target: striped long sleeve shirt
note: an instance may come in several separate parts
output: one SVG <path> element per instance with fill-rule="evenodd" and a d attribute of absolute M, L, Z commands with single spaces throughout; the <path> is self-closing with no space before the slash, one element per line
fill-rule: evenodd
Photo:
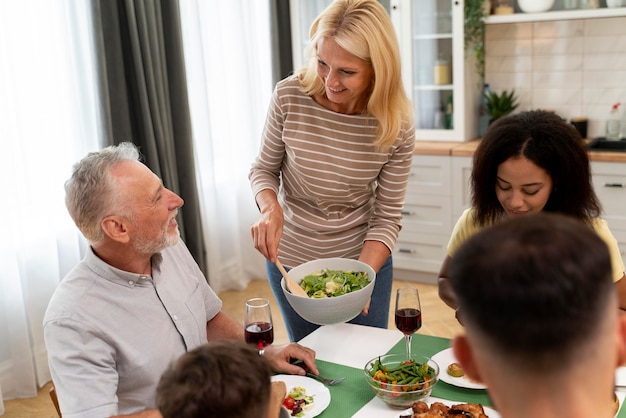
<path fill-rule="evenodd" d="M 279 249 L 281 260 L 287 267 L 294 267 L 304 262 L 319 258 L 333 257 L 358 258 L 364 242 L 370 240 L 381 241 L 392 251 L 401 227 L 401 215 L 414 150 L 415 136 L 414 127 L 405 123 L 393 145 L 384 152 L 378 152 L 373 144 L 378 123 L 371 114 L 353 115 L 341 114 L 328 110 L 300 91 L 298 79 L 293 76 L 277 83 L 270 104 L 259 153 L 250 170 L 249 177 L 254 196 L 264 189 L 274 189 L 284 212 L 285 221 Z"/>

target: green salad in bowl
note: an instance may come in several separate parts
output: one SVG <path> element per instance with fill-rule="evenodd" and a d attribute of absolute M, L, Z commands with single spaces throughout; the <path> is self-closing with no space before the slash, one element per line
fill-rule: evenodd
<path fill-rule="evenodd" d="M 359 315 L 364 307 L 369 302 L 376 280 L 376 272 L 367 264 L 358 260 L 342 258 L 327 258 L 313 260 L 299 265 L 289 270 L 289 276 L 306 292 L 306 296 L 293 294 L 287 289 L 284 276 L 280 283 L 284 295 L 289 303 L 300 316 L 309 322 L 320 325 L 327 325 L 349 321 Z"/>
<path fill-rule="evenodd" d="M 346 271 L 340 270 L 324 269 L 324 270 L 306 275 L 299 284 L 306 292 L 309 297 L 314 298 L 323 298 L 340 296 L 355 291 L 359 290 L 367 286 L 371 282 L 366 271 Z"/>

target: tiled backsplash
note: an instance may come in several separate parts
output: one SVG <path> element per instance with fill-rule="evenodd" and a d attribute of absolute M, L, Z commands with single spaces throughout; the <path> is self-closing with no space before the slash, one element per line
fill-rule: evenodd
<path fill-rule="evenodd" d="M 613 103 L 622 102 L 622 136 L 626 136 L 626 17 L 603 18 L 486 25 L 486 70 L 485 79 L 493 91 L 516 89 L 520 105 L 518 110 L 549 109 L 567 119 L 584 116 L 589 119 L 588 137 L 605 136 L 605 125 Z"/>

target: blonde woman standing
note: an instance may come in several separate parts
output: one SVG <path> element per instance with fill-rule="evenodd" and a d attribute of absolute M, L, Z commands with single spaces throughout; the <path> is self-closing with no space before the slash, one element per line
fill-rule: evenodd
<path fill-rule="evenodd" d="M 261 148 L 249 174 L 252 188 L 261 216 L 251 228 L 255 248 L 266 257 L 268 278 L 292 341 L 298 341 L 318 327 L 298 316 L 285 299 L 280 287 L 281 275 L 274 263 L 278 257 L 288 269 L 317 258 L 338 257 L 358 259 L 370 265 L 378 274 L 370 305 L 351 322 L 385 328 L 387 324 L 393 272 L 391 253 L 398 235 L 415 140 L 411 105 L 403 88 L 398 43 L 388 13 L 377 0 L 336 0 L 317 17 L 310 29 L 309 64 L 278 83 L 273 94 L 262 138 Z"/>

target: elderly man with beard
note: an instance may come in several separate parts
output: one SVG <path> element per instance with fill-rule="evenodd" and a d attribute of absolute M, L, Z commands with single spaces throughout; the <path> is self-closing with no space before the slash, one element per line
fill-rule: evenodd
<path fill-rule="evenodd" d="M 181 198 L 163 186 L 162 180 L 139 161 L 139 152 L 133 144 L 124 143 L 89 154 L 78 163 L 66 185 L 66 205 L 74 221 L 90 244 L 84 259 L 68 273 L 54 292 L 44 318 L 44 332 L 51 372 L 64 418 L 92 418 L 124 415 L 142 417 L 161 417 L 156 405 L 156 388 L 162 372 L 182 354 L 208 341 L 224 339 L 243 340 L 243 327 L 221 310 L 222 302 L 210 287 L 179 235 L 176 214 L 184 202 Z M 291 358 L 301 359 L 316 373 L 315 352 L 297 344 L 267 347 L 264 354 L 276 371 L 304 375 L 303 368 L 289 364 Z"/>

